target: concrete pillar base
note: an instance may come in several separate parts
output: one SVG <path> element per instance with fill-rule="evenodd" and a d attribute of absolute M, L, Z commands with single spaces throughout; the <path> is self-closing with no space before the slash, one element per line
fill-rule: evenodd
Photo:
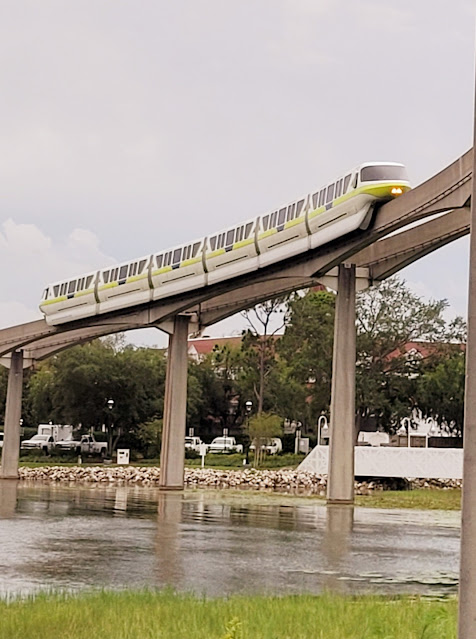
<path fill-rule="evenodd" d="M 331 402 L 330 447 L 327 492 L 327 504 L 354 504 L 354 440 L 355 418 L 355 376 L 356 342 L 355 309 L 356 275 L 355 264 L 340 264 L 338 274 L 338 286 L 334 332 L 333 360 Z"/>
<path fill-rule="evenodd" d="M 0 479 L 18 479 L 18 466 L 20 446 L 20 426 L 22 395 L 23 371 L 23 351 L 16 351 L 11 354 L 11 360 L 8 381 L 5 416 L 4 439 L 0 471 Z"/>
<path fill-rule="evenodd" d="M 160 460 L 160 470 L 159 487 L 164 490 L 179 491 L 184 489 L 184 475 L 186 420 L 188 352 L 189 317 L 185 315 L 177 315 L 174 320 L 174 329 L 169 338 L 169 345 L 167 362 L 162 441 Z"/>

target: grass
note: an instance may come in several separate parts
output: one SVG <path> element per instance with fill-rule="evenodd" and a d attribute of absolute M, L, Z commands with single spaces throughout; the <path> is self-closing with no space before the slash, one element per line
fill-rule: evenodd
<path fill-rule="evenodd" d="M 243 463 L 244 455 L 240 454 L 208 454 L 205 458 L 205 468 L 226 469 L 244 469 Z M 267 469 L 290 468 L 296 468 L 303 460 L 305 456 L 303 454 L 297 455 L 289 453 L 285 453 L 280 455 L 267 455 L 258 469 L 262 470 Z M 185 459 L 186 467 L 201 467 L 201 457 L 193 459 Z M 252 465 L 253 456 L 250 454 L 250 464 L 246 467 L 251 469 Z"/>
<path fill-rule="evenodd" d="M 406 509 L 456 511 L 460 510 L 461 493 L 459 489 L 450 490 L 428 489 L 406 491 L 379 491 L 366 495 L 355 495 L 355 505 L 360 507 L 390 509 Z M 185 495 L 191 496 L 195 493 L 207 493 L 207 499 L 219 501 L 239 500 L 249 504 L 266 502 L 271 503 L 288 503 L 293 506 L 310 504 L 318 502 L 324 506 L 327 498 L 314 495 L 291 494 L 270 491 L 244 490 L 234 488 L 222 489 L 194 487 L 186 489 Z"/>
<path fill-rule="evenodd" d="M 0 639 L 92 639 L 203 639 L 456 639 L 457 600 L 433 601 L 417 598 L 389 598 L 368 596 L 348 597 L 326 594 L 319 596 L 304 595 L 283 597 L 263 596 L 233 596 L 229 598 L 209 599 L 164 591 L 160 592 L 147 591 L 127 592 L 98 592 L 76 595 L 52 594 L 8 602 L 0 602 Z"/>
<path fill-rule="evenodd" d="M 404 508 L 424 510 L 460 510 L 461 506 L 461 489 L 450 489 L 446 490 L 436 489 L 416 489 L 405 491 L 377 491 L 369 495 L 364 495 L 356 496 L 355 500 L 356 506 L 361 506 L 379 508 Z"/>

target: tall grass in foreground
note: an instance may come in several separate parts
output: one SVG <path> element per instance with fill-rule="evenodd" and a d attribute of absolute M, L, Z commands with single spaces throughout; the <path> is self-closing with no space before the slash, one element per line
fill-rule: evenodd
<path fill-rule="evenodd" d="M 209 599 L 166 592 L 141 591 L 137 592 L 97 592 L 72 596 L 57 594 L 0 603 L 0 639 L 7 639 L 456 639 L 456 600 L 431 601 L 418 598 L 346 597 L 331 595 L 313 596 L 305 595 L 280 597 L 258 596 L 234 596 L 229 598 Z"/>

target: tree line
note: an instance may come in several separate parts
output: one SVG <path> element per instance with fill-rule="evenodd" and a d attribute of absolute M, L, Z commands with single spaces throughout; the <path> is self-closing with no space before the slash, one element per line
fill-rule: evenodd
<path fill-rule="evenodd" d="M 187 425 L 207 440 L 225 428 L 240 432 L 250 417 L 245 408 L 246 401 L 253 402 L 253 413 L 270 413 L 284 419 L 300 421 L 308 432 L 314 430 L 320 415 L 329 413 L 332 366 L 335 295 L 327 289 L 301 292 L 263 304 L 245 313 L 249 328 L 244 333 L 239 347 L 218 346 L 200 361 L 189 361 Z M 356 425 L 371 420 L 387 432 L 394 433 L 403 417 L 408 417 L 416 407 L 456 434 L 462 433 L 466 327 L 461 317 L 449 321 L 445 316 L 446 300 L 424 302 L 403 281 L 394 277 L 357 295 Z M 165 383 L 166 354 L 164 350 L 126 345 L 123 336 L 114 336 L 71 348 L 40 363 L 25 375 L 22 415 L 23 425 L 34 427 L 40 422 L 68 423 L 85 430 L 105 430 L 120 435 L 122 444 L 142 451 L 145 456 L 157 456 L 160 445 Z M 8 371 L 0 369 L 0 415 L 4 415 Z M 115 404 L 111 410 L 107 402 L 112 398 Z"/>

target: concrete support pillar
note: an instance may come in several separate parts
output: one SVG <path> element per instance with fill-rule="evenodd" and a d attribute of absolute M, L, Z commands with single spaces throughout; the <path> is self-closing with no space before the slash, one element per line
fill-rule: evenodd
<path fill-rule="evenodd" d="M 473 135 L 473 162 L 471 208 L 470 259 L 469 270 L 468 315 L 468 335 L 466 353 L 466 369 L 463 441 L 464 449 L 462 499 L 461 547 L 460 558 L 458 637 L 460 639 L 474 639 L 476 635 L 476 449 L 476 149 L 476 98 L 475 100 Z"/>
<path fill-rule="evenodd" d="M 188 340 L 189 316 L 178 315 L 174 321 L 173 333 L 169 336 L 169 342 L 166 377 L 163 428 L 160 461 L 160 480 L 159 485 L 162 489 L 175 490 L 182 490 L 184 485 L 184 465 L 185 453 L 184 442 L 186 426 L 186 410 L 187 394 Z"/>
<path fill-rule="evenodd" d="M 0 478 L 5 479 L 18 478 L 18 466 L 20 443 L 20 426 L 22 395 L 23 371 L 23 351 L 16 351 L 11 354 L 11 359 L 8 382 L 4 430 L 4 439 L 0 472 Z"/>
<path fill-rule="evenodd" d="M 354 503 L 354 439 L 355 417 L 355 370 L 356 348 L 355 305 L 356 279 L 355 265 L 343 264 L 339 266 L 334 336 L 332 385 L 331 396 L 329 468 L 328 474 L 327 503 L 345 504 Z"/>

